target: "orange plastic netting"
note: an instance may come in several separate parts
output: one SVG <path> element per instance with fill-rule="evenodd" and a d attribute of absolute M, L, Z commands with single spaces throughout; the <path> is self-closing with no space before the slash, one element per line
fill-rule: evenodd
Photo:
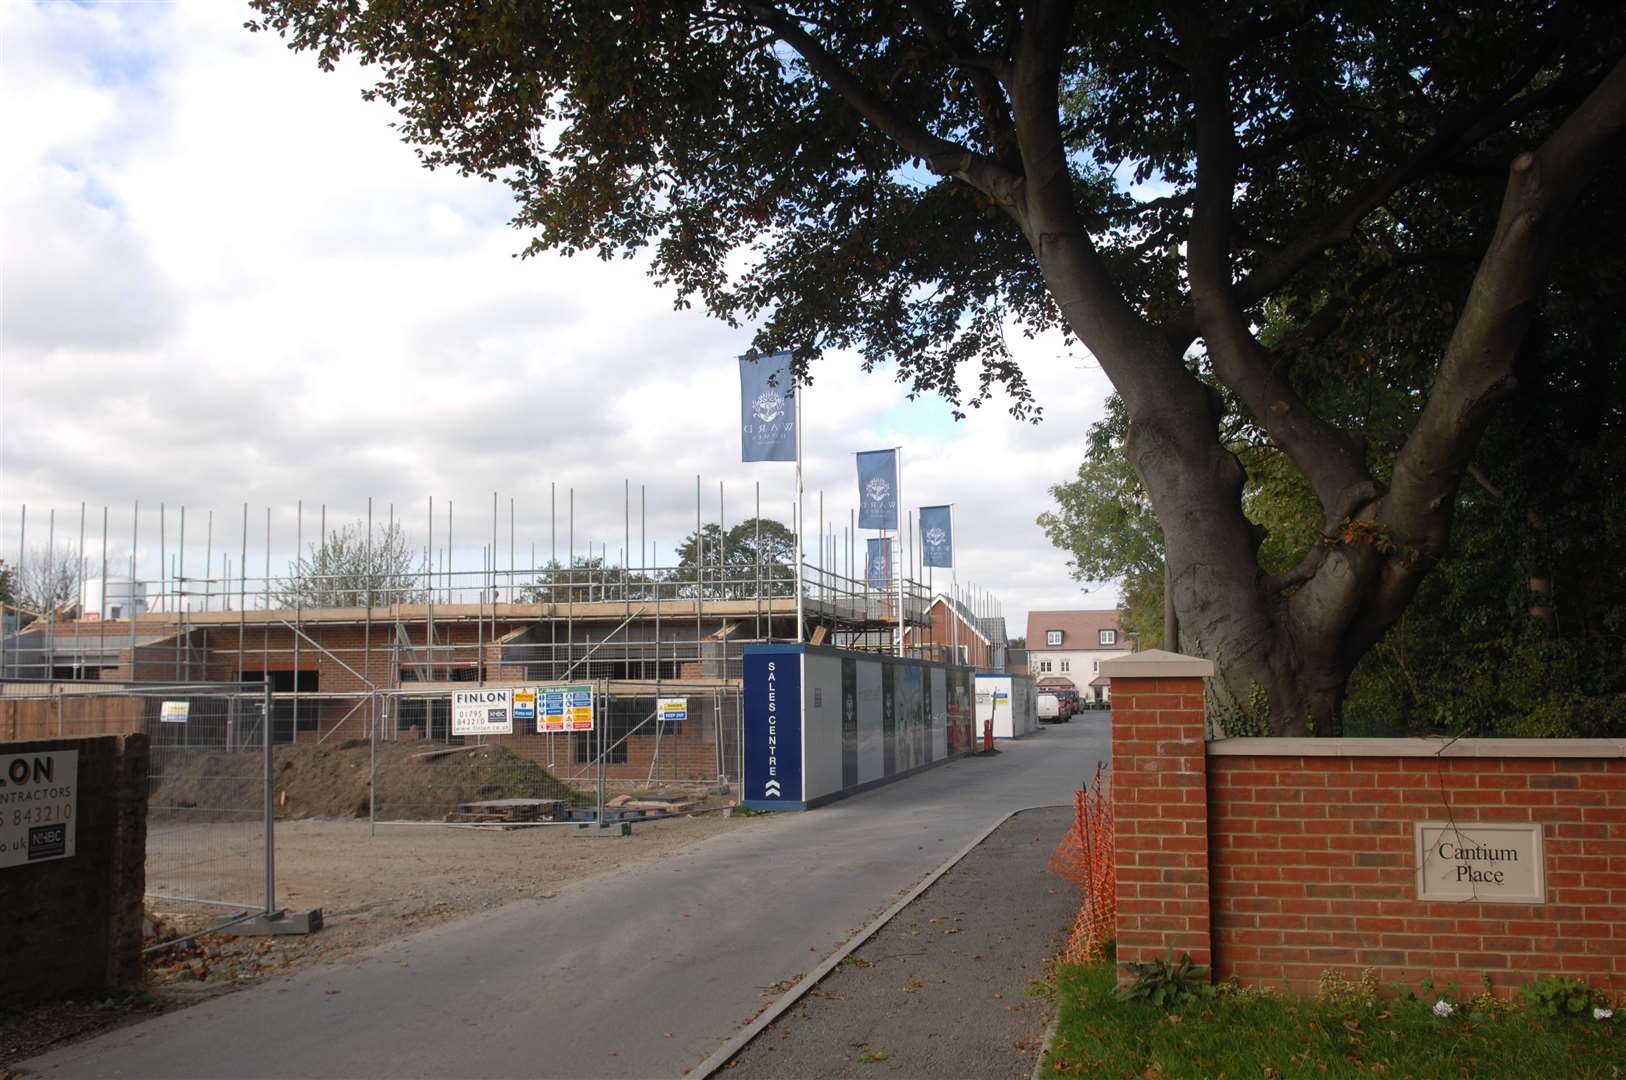
<path fill-rule="evenodd" d="M 1109 784 L 1104 767 L 1098 763 L 1094 781 L 1089 788 L 1075 792 L 1075 819 L 1048 862 L 1052 872 L 1077 884 L 1083 892 L 1081 907 L 1065 952 L 1066 959 L 1071 962 L 1083 962 L 1104 956 L 1106 943 L 1113 939 L 1116 909 L 1114 818 Z"/>

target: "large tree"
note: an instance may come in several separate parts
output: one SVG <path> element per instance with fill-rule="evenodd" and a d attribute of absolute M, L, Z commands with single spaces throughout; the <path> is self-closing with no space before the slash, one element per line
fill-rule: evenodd
<path fill-rule="evenodd" d="M 1592 180 L 1626 125 L 1622 24 L 1608 5 L 1513 0 L 1474 9 L 1438 2 L 1125 3 L 784 0 L 566 0 L 473 4 L 452 0 L 255 0 L 257 23 L 331 66 L 348 53 L 377 68 L 372 94 L 394 105 L 425 162 L 508 183 L 534 251 L 653 252 L 653 275 L 727 320 L 759 320 L 758 349 L 793 348 L 800 375 L 825 348 L 858 348 L 868 364 L 891 362 L 914 389 L 975 406 L 1001 383 L 1023 416 L 1035 406 L 1005 343 L 1006 324 L 1064 330 L 1096 357 L 1124 402 L 1129 460 L 1161 523 L 1181 646 L 1215 655 L 1232 696 L 1264 699 L 1278 731 L 1336 731 L 1349 672 L 1402 613 L 1449 543 L 1456 495 L 1489 419 L 1516 388 L 1515 364 L 1576 202 L 1613 197 Z M 1444 344 L 1410 360 L 1427 365 L 1427 388 L 1386 424 L 1385 455 L 1359 415 L 1315 411 L 1292 360 L 1359 327 L 1369 286 L 1443 258 L 1466 258 L 1471 270 L 1449 313 Z M 1244 415 L 1307 483 L 1321 509 L 1322 537 L 1293 569 L 1267 572 L 1243 500 L 1245 469 L 1223 432 L 1228 412 Z M 1260 339 L 1270 306 L 1288 296 L 1315 305 L 1289 343 Z M 1409 224 L 1443 205 L 1452 211 L 1446 233 Z M 1160 185 L 1154 198 L 1127 195 L 1119 173 Z"/>

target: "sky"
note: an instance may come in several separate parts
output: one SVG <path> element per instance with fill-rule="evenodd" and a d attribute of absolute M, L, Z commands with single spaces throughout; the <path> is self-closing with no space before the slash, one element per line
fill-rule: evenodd
<path fill-rule="evenodd" d="M 515 257 L 527 238 L 507 225 L 514 206 L 505 187 L 424 169 L 391 130 L 388 106 L 360 100 L 366 73 L 350 64 L 329 75 L 273 37 L 245 31 L 246 7 L 214 3 L 0 4 L 0 559 L 14 563 L 21 549 L 77 543 L 84 503 L 87 555 L 99 560 L 104 506 L 111 566 L 127 567 L 133 543 L 140 578 L 175 560 L 179 507 L 186 507 L 188 575 L 201 569 L 209 513 L 214 570 L 224 549 L 239 562 L 246 503 L 249 574 L 276 573 L 327 524 L 396 515 L 414 546 L 427 543 L 429 499 L 435 500 L 435 548 L 447 547 L 445 505 L 453 504 L 452 560 L 459 570 L 480 567 L 498 497 L 498 566 L 508 566 L 511 499 L 519 564 L 546 559 L 555 527 L 563 558 L 574 491 L 576 552 L 601 545 L 619 562 L 630 484 L 632 565 L 640 562 L 640 491 L 647 509 L 643 531 L 659 565 L 695 525 L 697 478 L 703 520 L 733 523 L 751 515 L 758 482 L 764 515 L 789 522 L 794 493 L 791 465 L 739 463 L 737 356 L 750 346 L 750 328 L 733 329 L 697 310 L 674 310 L 675 292 L 655 287 L 641 261 Z M 1035 523 L 1053 485 L 1072 478 L 1111 387 L 1087 353 L 1013 331 L 1009 339 L 1045 412 L 1039 425 L 1012 419 L 1002 396 L 957 423 L 940 399 L 910 400 L 888 370 L 864 373 L 855 354 L 827 354 L 803 400 L 808 527 L 816 530 L 820 492 L 845 563 L 843 528 L 856 501 L 854 451 L 900 445 L 904 506 L 956 504 L 958 578 L 999 600 L 1013 636 L 1023 632 L 1027 610 L 1113 606 L 1114 586 L 1081 587 Z"/>

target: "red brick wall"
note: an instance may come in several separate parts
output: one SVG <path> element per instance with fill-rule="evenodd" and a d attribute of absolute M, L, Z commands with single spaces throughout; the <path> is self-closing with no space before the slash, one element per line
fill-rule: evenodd
<path fill-rule="evenodd" d="M 1511 752 L 1504 741 L 1460 742 L 1445 757 L 1417 739 L 1426 756 L 1399 753 L 1393 740 L 1341 740 L 1338 754 L 1304 755 L 1302 744 L 1271 739 L 1206 744 L 1200 678 L 1129 678 L 1114 672 L 1113 791 L 1117 825 L 1118 960 L 1125 961 L 1188 951 L 1196 962 L 1212 962 L 1215 977 L 1313 992 L 1322 971 L 1373 969 L 1381 982 L 1414 985 L 1425 977 L 1475 993 L 1486 975 L 1500 995 L 1543 976 L 1570 975 L 1611 990 L 1626 990 L 1626 755 L 1600 741 L 1594 756 L 1471 756 Z M 1418 901 L 1414 822 L 1539 822 L 1544 828 L 1546 904 Z M 1592 753 L 1585 744 L 1571 743 L 1559 749 Z"/>
<path fill-rule="evenodd" d="M 1285 981 L 1311 989 L 1324 968 L 1374 968 L 1383 982 L 1431 977 L 1477 990 L 1485 974 L 1500 991 L 1550 974 L 1584 977 L 1601 987 L 1626 990 L 1626 759 L 1216 756 L 1208 759 L 1216 975 L 1263 983 Z M 1546 904 L 1417 901 L 1414 822 L 1442 820 L 1544 824 Z"/>
<path fill-rule="evenodd" d="M 1202 679 L 1190 678 L 1140 678 L 1116 681 L 1112 722 L 1112 786 L 1116 826 L 1117 959 L 1121 964 L 1161 957 L 1171 946 L 1176 956 L 1186 951 L 1198 964 L 1210 963 L 1209 843 L 1206 828 Z"/>
<path fill-rule="evenodd" d="M 955 617 L 944 604 L 938 603 L 931 608 L 929 629 L 910 627 L 905 634 L 905 644 L 910 647 L 925 646 L 952 648 L 955 640 Z M 987 670 L 992 656 L 987 643 L 961 618 L 958 630 L 960 645 L 965 649 L 968 665 L 979 670 Z"/>

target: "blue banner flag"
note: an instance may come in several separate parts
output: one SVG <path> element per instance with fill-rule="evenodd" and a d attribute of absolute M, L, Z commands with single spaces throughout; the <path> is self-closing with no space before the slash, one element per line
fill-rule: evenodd
<path fill-rule="evenodd" d="M 897 450 L 861 452 L 856 455 L 859 492 L 858 528 L 897 530 L 899 521 L 897 463 Z"/>
<path fill-rule="evenodd" d="M 871 538 L 866 541 L 866 582 L 869 587 L 880 590 L 887 589 L 891 583 L 890 560 L 890 538 Z"/>
<path fill-rule="evenodd" d="M 944 505 L 920 508 L 919 514 L 922 548 L 922 567 L 949 567 L 953 565 L 952 507 Z"/>
<path fill-rule="evenodd" d="M 796 428 L 797 416 L 794 385 L 791 370 L 792 353 L 784 352 L 752 359 L 740 357 L 742 462 L 796 460 Z"/>

